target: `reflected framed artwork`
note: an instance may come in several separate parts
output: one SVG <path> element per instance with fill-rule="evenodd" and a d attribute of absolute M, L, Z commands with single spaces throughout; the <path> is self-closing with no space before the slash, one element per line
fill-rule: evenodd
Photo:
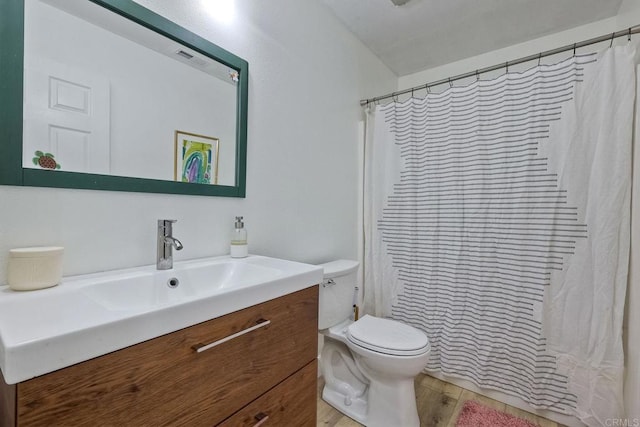
<path fill-rule="evenodd" d="M 204 184 L 217 184 L 218 178 L 218 164 L 219 142 L 218 138 L 187 132 L 175 130 L 175 143 L 174 181 Z"/>

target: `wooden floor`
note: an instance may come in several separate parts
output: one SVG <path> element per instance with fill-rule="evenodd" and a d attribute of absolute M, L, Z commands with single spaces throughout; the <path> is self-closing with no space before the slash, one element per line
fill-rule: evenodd
<path fill-rule="evenodd" d="M 459 413 L 465 401 L 472 399 L 491 407 L 530 421 L 542 427 L 564 427 L 552 421 L 537 416 L 531 413 L 510 406 L 424 374 L 420 374 L 415 381 L 418 409 L 422 427 L 454 427 Z M 323 378 L 318 379 L 318 419 L 317 426 L 334 427 L 361 426 L 361 425 L 340 413 L 321 399 L 321 392 L 324 385 Z"/>

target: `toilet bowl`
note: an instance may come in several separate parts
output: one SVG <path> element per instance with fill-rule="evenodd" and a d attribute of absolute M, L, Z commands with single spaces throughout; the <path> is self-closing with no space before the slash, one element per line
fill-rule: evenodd
<path fill-rule="evenodd" d="M 420 424 L 415 400 L 414 379 L 426 365 L 429 357 L 430 345 L 427 337 L 421 330 L 394 320 L 379 318 L 367 315 L 353 321 L 353 294 L 355 286 L 355 275 L 358 265 L 355 261 L 340 260 L 324 264 L 325 279 L 320 289 L 319 324 L 320 332 L 324 337 L 324 344 L 320 359 L 320 364 L 325 383 L 322 394 L 322 399 L 344 414 L 368 427 L 416 426 Z"/>

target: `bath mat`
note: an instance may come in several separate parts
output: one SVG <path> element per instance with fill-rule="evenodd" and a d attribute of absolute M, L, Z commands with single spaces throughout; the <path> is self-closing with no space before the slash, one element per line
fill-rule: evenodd
<path fill-rule="evenodd" d="M 531 422 L 503 412 L 490 408 L 475 401 L 469 400 L 465 402 L 456 422 L 456 427 L 537 427 L 537 424 Z"/>

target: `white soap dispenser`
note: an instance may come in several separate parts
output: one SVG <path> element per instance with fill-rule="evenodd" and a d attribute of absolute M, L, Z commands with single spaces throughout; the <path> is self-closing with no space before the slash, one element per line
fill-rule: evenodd
<path fill-rule="evenodd" d="M 233 258 L 243 258 L 248 256 L 247 232 L 244 227 L 243 218 L 242 216 L 237 216 L 235 223 L 235 229 L 233 233 L 231 238 L 230 251 L 230 256 Z"/>

